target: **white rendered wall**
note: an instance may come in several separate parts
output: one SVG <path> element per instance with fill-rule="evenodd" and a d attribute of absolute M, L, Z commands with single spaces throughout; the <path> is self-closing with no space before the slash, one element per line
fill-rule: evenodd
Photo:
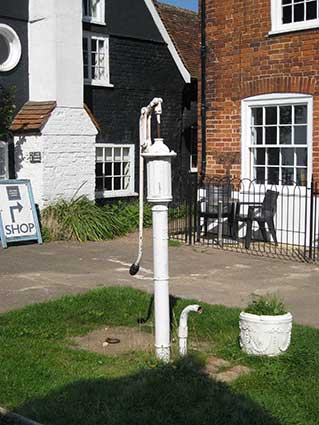
<path fill-rule="evenodd" d="M 95 144 L 97 131 L 86 111 L 82 108 L 56 108 L 42 132 L 43 156 L 43 180 L 42 207 L 61 199 L 70 200 L 76 193 L 76 196 L 84 195 L 93 200 L 95 197 Z"/>
<path fill-rule="evenodd" d="M 43 181 L 43 163 L 31 163 L 30 158 L 30 152 L 41 152 L 43 158 L 43 143 L 41 135 L 23 135 L 23 136 L 14 136 L 15 154 L 15 170 L 17 179 L 30 179 L 35 200 L 41 209 L 42 205 Z"/>
<path fill-rule="evenodd" d="M 82 0 L 30 0 L 29 35 L 29 55 L 30 101 L 48 101 L 57 100 L 57 106 L 83 107 L 83 69 L 82 46 Z"/>

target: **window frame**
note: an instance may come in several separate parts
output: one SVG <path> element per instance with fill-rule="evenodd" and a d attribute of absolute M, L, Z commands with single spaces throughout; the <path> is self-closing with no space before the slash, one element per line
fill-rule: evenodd
<path fill-rule="evenodd" d="M 9 157 L 8 142 L 2 141 L 0 139 L 0 150 L 3 149 L 4 149 L 5 159 L 5 173 L 3 177 L 0 174 L 0 180 L 7 180 L 9 177 Z"/>
<path fill-rule="evenodd" d="M 22 53 L 22 49 L 21 44 L 19 37 L 13 28 L 8 25 L 0 23 L 0 34 L 4 39 L 7 45 L 8 49 L 8 56 L 4 62 L 0 64 L 0 72 L 7 72 L 11 71 L 19 64 L 21 57 Z"/>
<path fill-rule="evenodd" d="M 86 22 L 99 25 L 104 25 L 106 24 L 105 19 L 105 0 L 100 0 L 98 18 L 95 18 L 90 15 L 85 15 L 84 10 L 85 12 L 85 9 L 83 5 L 83 2 L 86 2 L 87 6 L 87 8 L 88 10 L 91 3 L 91 0 L 83 0 L 82 4 L 83 10 L 83 21 Z"/>
<path fill-rule="evenodd" d="M 135 187 L 135 145 L 133 144 L 96 143 L 96 148 L 102 148 L 106 149 L 108 148 L 112 148 L 112 154 L 114 158 L 114 148 L 129 148 L 130 172 L 130 180 L 128 189 L 120 190 L 98 190 L 95 187 L 95 192 L 96 198 L 107 198 L 124 197 L 137 196 L 138 194 L 134 191 Z M 105 155 L 103 149 L 103 155 L 104 159 L 103 164 L 105 164 Z M 97 153 L 95 163 L 97 163 Z M 96 171 L 95 173 L 95 178 L 97 178 Z M 112 179 L 114 178 L 114 175 L 111 175 Z M 114 163 L 114 159 L 113 159 L 112 163 Z"/>
<path fill-rule="evenodd" d="M 189 172 L 192 173 L 197 173 L 198 171 L 198 142 L 197 138 L 198 126 L 193 124 L 190 128 L 191 132 L 190 143 L 191 141 L 189 160 Z M 196 166 L 193 166 L 194 162 L 196 163 Z M 193 158 L 196 158 L 196 161 L 193 160 Z"/>
<path fill-rule="evenodd" d="M 88 45 L 88 78 L 85 78 L 84 69 L 85 64 L 84 59 L 84 46 L 83 49 L 83 72 L 84 84 L 87 85 L 109 87 L 114 87 L 110 82 L 110 75 L 109 52 L 109 37 L 103 34 L 87 32 L 84 32 L 83 35 L 82 40 L 87 39 Z M 102 41 L 105 43 L 104 47 L 105 63 L 105 72 L 106 78 L 102 79 L 92 78 L 92 40 Z"/>
<path fill-rule="evenodd" d="M 272 28 L 268 35 L 289 32 L 294 31 L 298 31 L 315 28 L 319 28 L 319 3 L 318 6 L 318 18 L 310 20 L 306 20 L 299 22 L 294 22 L 286 24 L 282 23 L 282 0 L 271 0 L 271 14 Z"/>
<path fill-rule="evenodd" d="M 265 95 L 250 97 L 242 100 L 241 111 L 241 178 L 243 179 L 247 178 L 254 181 L 254 164 L 252 150 L 256 145 L 251 144 L 251 135 L 250 131 L 251 125 L 251 108 L 256 107 L 307 104 L 307 145 L 291 145 L 297 148 L 307 147 L 307 188 L 311 184 L 313 161 L 313 97 L 309 95 L 290 93 L 274 93 Z M 282 145 L 278 143 L 277 145 L 264 145 L 267 149 L 275 146 L 279 148 L 284 148 L 290 145 Z M 280 182 L 276 185 L 265 183 L 262 185 L 266 186 L 281 186 Z M 288 187 L 295 187 L 294 184 Z"/>

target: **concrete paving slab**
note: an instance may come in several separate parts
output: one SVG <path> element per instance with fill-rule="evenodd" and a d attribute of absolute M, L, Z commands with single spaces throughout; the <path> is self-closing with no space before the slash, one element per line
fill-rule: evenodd
<path fill-rule="evenodd" d="M 152 275 L 152 248 L 151 233 L 148 229 L 145 235 L 145 250 L 141 271 L 134 277 L 129 275 L 128 270 L 135 257 L 137 249 L 137 234 L 131 234 L 126 237 L 112 241 L 83 243 L 69 242 L 54 242 L 42 245 L 11 246 L 8 250 L 0 250 L 0 313 L 29 304 L 59 297 L 65 294 L 82 292 L 98 287 L 118 285 L 130 286 L 153 292 Z M 285 262 L 278 259 L 264 258 L 217 250 L 210 247 L 191 247 L 190 246 L 170 247 L 170 290 L 173 295 L 186 298 L 194 298 L 208 303 L 242 307 L 246 305 L 251 294 L 262 294 L 275 291 L 283 297 L 297 322 L 319 327 L 318 305 L 319 301 L 319 266 L 294 262 Z"/>

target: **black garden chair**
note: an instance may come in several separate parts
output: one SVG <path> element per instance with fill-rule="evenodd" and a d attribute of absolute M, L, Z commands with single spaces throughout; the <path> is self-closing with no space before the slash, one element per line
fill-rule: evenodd
<path fill-rule="evenodd" d="M 218 240 L 222 235 L 222 228 L 223 226 L 222 219 L 227 217 L 230 230 L 230 234 L 232 235 L 233 230 L 232 226 L 234 214 L 234 204 L 232 201 L 232 196 L 233 188 L 229 180 L 226 181 L 210 183 L 204 186 L 205 192 L 205 196 L 198 201 L 197 214 L 197 240 L 200 241 L 201 230 L 202 224 L 204 228 L 204 235 L 207 236 L 209 220 L 218 220 Z"/>
<path fill-rule="evenodd" d="M 238 238 L 238 222 L 245 222 L 247 227 L 245 241 L 245 248 L 249 250 L 252 238 L 252 225 L 254 221 L 258 223 L 262 236 L 265 242 L 268 242 L 269 240 L 265 224 L 266 224 L 275 244 L 278 245 L 274 221 L 274 217 L 276 213 L 277 205 L 277 201 L 279 194 L 277 191 L 267 190 L 264 199 L 262 203 L 248 202 L 241 202 L 237 204 L 234 220 L 234 231 Z M 247 215 L 243 214 L 240 214 L 240 208 L 245 205 L 249 206 Z"/>

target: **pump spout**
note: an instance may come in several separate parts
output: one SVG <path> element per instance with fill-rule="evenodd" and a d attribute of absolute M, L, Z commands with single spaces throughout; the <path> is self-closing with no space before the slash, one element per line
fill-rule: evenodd
<path fill-rule="evenodd" d="M 187 348 L 188 328 L 188 316 L 190 312 L 195 312 L 201 314 L 202 312 L 202 307 L 199 305 L 189 305 L 183 310 L 180 317 L 178 334 L 179 340 L 179 352 L 181 356 L 186 356 L 187 354 Z"/>

